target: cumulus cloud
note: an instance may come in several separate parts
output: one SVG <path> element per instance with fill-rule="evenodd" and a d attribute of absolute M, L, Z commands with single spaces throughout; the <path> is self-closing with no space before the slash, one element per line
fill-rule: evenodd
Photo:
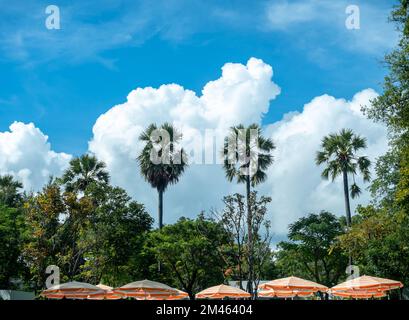
<path fill-rule="evenodd" d="M 93 128 L 93 137 L 89 144 L 89 149 L 108 165 L 112 178 L 112 182 L 125 188 L 136 199 L 145 203 L 152 214 L 156 216 L 157 194 L 140 176 L 136 158 L 141 147 L 138 141 L 139 134 L 151 122 L 162 123 L 166 121 L 174 123 L 183 131 L 185 141 L 191 141 L 197 132 L 203 133 L 205 129 L 213 129 L 217 140 L 222 138 L 230 126 L 240 123 L 248 124 L 254 122 L 261 123 L 261 116 L 269 109 L 271 101 L 280 93 L 280 89 L 272 80 L 273 72 L 271 67 L 260 60 L 251 58 L 246 65 L 229 63 L 223 66 L 220 78 L 206 84 L 202 90 L 201 95 L 175 84 L 163 85 L 158 88 L 137 88 L 128 95 L 126 102 L 115 106 L 99 117 Z M 360 111 L 361 105 L 368 104 L 377 93 L 369 88 L 356 94 L 350 101 L 326 95 L 317 97 L 305 105 L 302 111 L 286 114 L 281 121 L 265 126 L 265 135 L 272 137 L 277 147 L 275 154 L 276 161 L 268 173 L 268 181 L 259 187 L 261 193 L 272 196 L 273 202 L 270 209 L 274 232 L 279 237 L 286 233 L 288 224 L 300 217 L 312 211 L 328 210 L 339 215 L 343 214 L 342 184 L 338 180 L 333 183 L 321 180 L 321 168 L 315 165 L 314 158 L 323 136 L 343 128 L 350 128 L 368 139 L 368 149 L 364 152 L 373 160 L 387 150 L 386 128 L 367 119 Z M 165 223 L 171 223 L 182 215 L 193 217 L 202 210 L 221 207 L 221 196 L 234 192 L 244 192 L 244 186 L 227 182 L 220 164 L 195 164 L 190 166 L 178 184 L 169 188 L 165 195 Z M 351 202 L 354 206 L 358 203 L 366 203 L 370 197 L 365 191 L 359 200 Z M 208 152 L 212 148 L 203 141 L 202 147 Z"/>
<path fill-rule="evenodd" d="M 50 176 L 59 176 L 68 165 L 71 156 L 64 153 L 57 153 L 51 150 L 50 144 L 48 141 L 48 136 L 45 135 L 37 128 L 32 123 L 26 124 L 19 122 L 15 122 L 9 126 L 10 131 L 0 132 L 0 174 L 10 174 L 23 183 L 25 190 L 31 191 L 40 189 L 48 180 Z"/>
<path fill-rule="evenodd" d="M 285 232 L 288 224 L 309 213 L 327 210 L 341 216 L 345 213 L 341 177 L 334 182 L 322 180 L 320 175 L 323 167 L 317 167 L 315 163 L 315 155 L 320 146 L 321 140 L 325 135 L 338 131 L 343 128 L 351 128 L 357 133 L 367 138 L 368 148 L 362 153 L 373 160 L 385 152 L 387 148 L 387 136 L 385 127 L 369 120 L 360 112 L 361 106 L 369 104 L 371 100 L 377 96 L 376 92 L 370 88 L 355 94 L 351 101 L 340 99 L 327 95 L 318 96 L 305 105 L 302 111 L 285 115 L 281 121 L 270 125 L 265 129 L 277 144 L 275 164 L 269 169 L 269 180 L 262 188 L 263 192 L 271 194 L 273 200 L 271 210 L 274 231 L 279 234 Z M 353 209 L 359 203 L 369 203 L 369 193 L 365 190 L 360 198 L 352 201 Z M 357 182 L 365 189 L 362 179 L 358 177 Z"/>
<path fill-rule="evenodd" d="M 153 122 L 157 123 L 170 122 L 181 128 L 187 145 L 191 142 L 198 133 L 203 135 L 206 129 L 211 129 L 219 140 L 229 127 L 241 122 L 245 124 L 261 121 L 262 114 L 268 111 L 269 103 L 279 94 L 280 89 L 271 79 L 273 75 L 272 68 L 259 59 L 251 58 L 246 65 L 230 63 L 223 65 L 221 77 L 204 85 L 201 96 L 176 84 L 163 85 L 158 88 L 137 88 L 129 94 L 125 103 L 115 106 L 99 117 L 93 128 L 93 138 L 89 145 L 90 151 L 95 153 L 100 159 L 106 162 L 112 177 L 112 182 L 126 188 L 135 198 L 145 203 L 152 212 L 156 213 L 156 193 L 140 176 L 136 158 L 141 146 L 137 141 L 142 130 L 149 124 Z M 223 171 L 220 165 L 192 165 L 177 185 L 171 186 L 165 196 L 165 222 L 169 223 L 181 216 L 194 216 L 202 210 L 209 210 L 220 202 L 221 196 L 228 193 L 230 185 L 225 180 Z M 211 149 L 210 142 L 207 151 Z"/>

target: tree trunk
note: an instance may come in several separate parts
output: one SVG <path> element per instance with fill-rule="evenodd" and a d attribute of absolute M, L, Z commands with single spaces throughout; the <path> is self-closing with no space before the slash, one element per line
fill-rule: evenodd
<path fill-rule="evenodd" d="M 348 232 L 351 226 L 352 221 L 349 196 L 349 192 L 348 177 L 347 172 L 344 168 L 343 173 L 344 195 L 345 201 L 345 203 L 346 215 L 347 225 Z M 350 250 L 349 251 L 349 266 L 352 266 L 352 258 Z M 351 270 L 352 272 L 352 267 Z"/>
<path fill-rule="evenodd" d="M 349 195 L 348 176 L 346 170 L 343 170 L 343 177 L 344 189 L 345 205 L 346 213 L 347 227 L 350 228 L 351 224 L 351 213 Z"/>
<path fill-rule="evenodd" d="M 159 229 L 162 229 L 163 225 L 163 190 L 158 190 L 159 195 L 158 208 L 158 213 Z"/>
<path fill-rule="evenodd" d="M 249 274 L 248 278 L 247 289 L 251 296 L 253 294 L 253 240 L 252 219 L 251 205 L 250 202 L 250 195 L 251 191 L 250 186 L 250 178 L 249 171 L 246 180 L 247 204 L 247 217 L 248 239 L 248 253 L 249 255 L 248 259 L 249 265 Z"/>

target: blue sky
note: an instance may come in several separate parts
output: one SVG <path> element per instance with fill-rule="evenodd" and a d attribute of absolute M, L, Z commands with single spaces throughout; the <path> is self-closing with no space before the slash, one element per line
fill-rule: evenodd
<path fill-rule="evenodd" d="M 54 149 L 77 155 L 87 151 L 87 141 L 92 137 L 91 129 L 97 117 L 114 105 L 123 102 L 127 94 L 136 87 L 155 86 L 166 83 L 178 83 L 199 93 L 205 83 L 217 77 L 223 64 L 227 62 L 245 63 L 252 56 L 262 59 L 273 67 L 275 82 L 283 89 L 264 118 L 265 123 L 279 120 L 287 111 L 298 110 L 315 96 L 325 93 L 350 99 L 356 91 L 369 87 L 379 89 L 385 71 L 380 62 L 384 53 L 393 45 L 392 26 L 386 24 L 387 15 L 394 1 L 355 1 L 361 8 L 361 30 L 347 30 L 344 26 L 346 15 L 343 10 L 349 2 L 333 6 L 330 1 L 312 1 L 311 6 L 320 6 L 311 18 L 303 21 L 302 17 L 312 13 L 309 9 L 293 10 L 292 23 L 269 26 L 268 7 L 281 1 L 150 1 L 87 1 L 53 2 L 60 7 L 61 30 L 48 30 L 44 27 L 46 2 L 42 1 L 16 1 L 10 4 L 6 1 L 0 1 L 2 8 L 0 30 L 3 39 L 0 43 L 0 131 L 5 131 L 13 121 L 33 122 L 49 136 Z M 311 1 L 288 1 L 289 5 L 305 5 Z M 384 37 L 386 41 L 368 40 L 374 34 Z M 292 12 L 284 11 L 285 15 L 292 16 Z M 330 16 L 330 24 L 324 17 Z"/>

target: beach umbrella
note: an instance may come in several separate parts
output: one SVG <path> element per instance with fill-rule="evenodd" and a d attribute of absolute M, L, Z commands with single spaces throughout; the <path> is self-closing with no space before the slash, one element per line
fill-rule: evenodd
<path fill-rule="evenodd" d="M 314 292 L 309 291 L 293 290 L 279 290 L 270 289 L 266 290 L 262 290 L 257 293 L 258 297 L 267 298 L 271 298 L 275 297 L 279 298 L 283 298 L 304 297 L 310 297 L 314 295 Z"/>
<path fill-rule="evenodd" d="M 170 295 L 163 300 L 188 300 L 189 298 L 188 292 L 187 294 L 186 292 L 176 289 L 178 293 Z"/>
<path fill-rule="evenodd" d="M 320 291 L 325 293 L 328 289 L 328 287 L 311 281 L 296 277 L 292 276 L 290 277 L 278 279 L 264 283 L 258 286 L 259 289 L 268 290 L 272 289 L 280 291 L 282 290 L 286 291 L 287 290 L 294 291 L 294 290 L 306 293 L 306 292 L 313 293 Z"/>
<path fill-rule="evenodd" d="M 154 296 L 149 295 L 146 297 L 146 300 L 185 300 L 189 300 L 189 296 L 186 292 L 176 289 L 174 289 L 178 292 L 175 294 L 162 294 Z M 144 298 L 141 298 L 135 297 L 139 300 L 143 299 L 145 300 Z"/>
<path fill-rule="evenodd" d="M 74 281 L 73 282 L 69 282 L 61 284 L 55 285 L 43 291 L 39 296 L 45 297 L 51 299 L 61 299 L 65 298 L 70 299 L 86 299 L 91 296 L 102 294 L 104 294 L 104 290 L 96 286 L 86 283 Z"/>
<path fill-rule="evenodd" d="M 120 295 L 124 297 L 132 297 L 136 299 L 145 300 L 162 300 L 171 295 L 177 295 L 179 294 L 178 290 L 166 285 L 165 284 L 149 280 L 143 280 L 130 283 L 118 288 L 114 289 L 113 292 Z"/>
<path fill-rule="evenodd" d="M 403 287 L 403 284 L 399 281 L 392 280 L 383 278 L 369 276 L 363 275 L 365 276 L 358 277 L 347 281 L 337 285 L 331 288 L 331 293 L 352 290 L 356 291 L 363 290 L 374 290 L 383 291 L 401 288 Z"/>
<path fill-rule="evenodd" d="M 204 290 L 196 294 L 195 297 L 199 299 L 216 299 L 231 298 L 235 299 L 242 298 L 249 298 L 250 294 L 238 288 L 233 287 L 226 285 L 222 284 L 220 285 L 211 287 Z"/>
<path fill-rule="evenodd" d="M 377 292 L 375 291 L 355 290 L 346 290 L 344 291 L 338 291 L 332 292 L 331 290 L 331 294 L 334 296 L 346 298 L 362 299 L 379 298 L 387 296 L 385 291 L 381 291 Z"/>
<path fill-rule="evenodd" d="M 100 294 L 90 295 L 88 298 L 88 299 L 93 300 L 117 300 L 122 298 L 122 296 L 113 292 L 113 288 L 109 286 L 102 284 L 95 285 L 104 291 Z"/>

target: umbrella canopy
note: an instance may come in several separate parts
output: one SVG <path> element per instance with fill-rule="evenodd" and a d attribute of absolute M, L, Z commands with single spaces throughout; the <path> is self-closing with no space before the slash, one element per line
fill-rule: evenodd
<path fill-rule="evenodd" d="M 167 294 L 153 295 L 149 295 L 146 297 L 135 297 L 136 299 L 141 300 L 187 300 L 189 299 L 189 295 L 185 292 L 177 289 L 174 289 L 179 293 L 175 294 Z"/>
<path fill-rule="evenodd" d="M 114 293 L 119 294 L 124 297 L 133 297 L 137 299 L 147 299 L 151 300 L 158 299 L 164 299 L 170 295 L 178 295 L 178 290 L 166 285 L 162 283 L 157 282 L 148 280 L 141 280 L 143 281 L 138 281 L 127 284 L 121 287 L 117 288 L 113 290 Z"/>
<path fill-rule="evenodd" d="M 336 292 L 352 290 L 364 290 L 373 289 L 381 291 L 396 289 L 403 287 L 402 283 L 398 281 L 387 279 L 377 277 L 367 276 L 365 275 L 360 277 L 344 282 L 335 286 L 331 288 L 331 292 Z"/>
<path fill-rule="evenodd" d="M 73 299 L 86 299 L 90 296 L 104 294 L 104 290 L 96 286 L 86 283 L 74 281 L 73 282 L 69 282 L 53 286 L 48 289 L 44 290 L 40 295 L 47 298 L 52 299 L 60 299 L 64 298 Z"/>
<path fill-rule="evenodd" d="M 201 299 L 213 299 L 234 298 L 249 298 L 250 294 L 238 288 L 233 287 L 226 285 L 222 284 L 220 285 L 211 287 L 204 290 L 196 294 L 196 298 Z"/>
<path fill-rule="evenodd" d="M 310 297 L 314 295 L 314 292 L 309 291 L 291 290 L 278 290 L 270 289 L 268 290 L 263 290 L 259 291 L 257 295 L 260 297 L 269 298 L 277 297 L 278 298 L 292 298 L 297 296 L 300 297 Z"/>
<path fill-rule="evenodd" d="M 259 289 L 270 290 L 268 289 L 279 290 L 296 290 L 300 291 L 313 293 L 318 291 L 325 292 L 328 290 L 328 287 L 311 281 L 296 277 L 292 276 L 290 277 L 278 279 L 264 283 L 258 286 Z"/>
<path fill-rule="evenodd" d="M 89 295 L 88 299 L 93 300 L 117 300 L 122 298 L 122 296 L 113 292 L 113 288 L 109 286 L 102 284 L 95 285 L 104 291 L 102 294 Z"/>
<path fill-rule="evenodd" d="M 347 291 L 332 292 L 332 295 L 339 297 L 350 298 L 361 299 L 378 298 L 385 297 L 386 295 L 385 291 L 376 292 L 364 291 L 347 290 Z"/>

